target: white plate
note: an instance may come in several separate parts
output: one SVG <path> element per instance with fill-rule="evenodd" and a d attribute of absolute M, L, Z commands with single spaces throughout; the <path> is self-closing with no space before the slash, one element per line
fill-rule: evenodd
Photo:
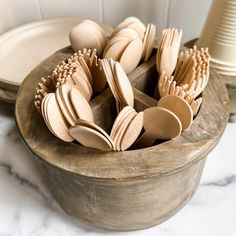
<path fill-rule="evenodd" d="M 16 28 L 5 33 L 0 36 L 0 86 L 5 89 L 10 90 L 17 90 L 23 80 L 31 70 L 43 60 L 50 55 L 56 51 L 64 47 L 69 45 L 69 32 L 71 28 L 78 24 L 81 20 L 81 18 L 62 18 L 60 19 L 55 19 L 36 22 L 24 25 Z"/>

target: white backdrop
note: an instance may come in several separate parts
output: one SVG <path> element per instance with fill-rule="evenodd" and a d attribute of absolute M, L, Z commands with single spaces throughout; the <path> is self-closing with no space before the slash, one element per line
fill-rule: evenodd
<path fill-rule="evenodd" d="M 126 17 L 132 15 L 139 17 L 144 23 L 151 22 L 157 24 L 157 32 L 159 36 L 161 31 L 164 27 L 175 27 L 182 28 L 184 32 L 183 39 L 184 42 L 199 36 L 201 31 L 211 4 L 212 0 L 0 0 L 0 32 L 3 32 L 18 25 L 38 20 L 58 17 L 73 16 L 77 16 L 94 19 L 99 21 L 103 21 L 113 26 Z"/>

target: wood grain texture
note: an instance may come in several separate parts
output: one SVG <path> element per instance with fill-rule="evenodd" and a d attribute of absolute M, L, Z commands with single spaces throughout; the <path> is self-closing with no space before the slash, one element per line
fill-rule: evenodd
<path fill-rule="evenodd" d="M 185 205 L 197 188 L 207 154 L 211 151 L 218 142 L 228 121 L 228 95 L 224 84 L 214 71 L 211 71 L 211 77 L 203 95 L 204 99 L 198 115 L 195 119 L 191 128 L 182 133 L 178 138 L 144 149 L 117 152 L 101 151 L 84 147 L 75 143 L 65 143 L 52 135 L 44 123 L 42 118 L 33 105 L 34 89 L 41 77 L 51 73 L 56 64 L 72 55 L 72 49 L 68 47 L 57 52 L 45 60 L 28 75 L 19 90 L 15 112 L 17 125 L 23 140 L 35 156 L 40 159 L 48 171 L 53 193 L 61 206 L 69 214 L 80 218 L 97 226 L 117 230 L 131 230 L 149 227 L 157 224 L 169 218 Z M 158 80 L 157 74 L 155 70 L 155 57 L 148 62 L 143 64 L 129 74 L 129 78 L 134 88 L 135 106 L 139 110 L 155 105 L 156 101 L 147 95 L 151 95 L 154 88 L 150 85 Z M 96 123 L 108 131 L 115 118 L 114 100 L 108 88 L 103 93 L 94 98 L 90 103 L 93 110 Z"/>
<path fill-rule="evenodd" d="M 228 91 L 230 102 L 229 106 L 230 112 L 230 116 L 229 121 L 232 122 L 236 122 L 236 76 L 221 76 L 225 84 Z"/>

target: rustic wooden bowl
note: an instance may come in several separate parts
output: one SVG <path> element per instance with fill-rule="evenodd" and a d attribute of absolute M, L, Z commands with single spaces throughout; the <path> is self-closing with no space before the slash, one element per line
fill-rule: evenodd
<path fill-rule="evenodd" d="M 217 144 L 223 132 L 228 120 L 228 96 L 224 84 L 212 70 L 211 77 L 203 95 L 204 99 L 201 108 L 190 129 L 184 132 L 177 138 L 148 148 L 121 152 L 108 152 L 87 148 L 75 143 L 66 143 L 53 136 L 47 128 L 42 118 L 35 108 L 33 102 L 36 85 L 42 76 L 49 74 L 60 61 L 65 60 L 73 53 L 69 46 L 57 52 L 48 58 L 39 65 L 27 76 L 19 90 L 15 111 L 17 125 L 23 140 L 32 152 L 42 163 L 46 167 L 54 196 L 61 206 L 67 213 L 99 227 L 116 230 L 132 230 L 145 228 L 156 225 L 168 219 L 181 209 L 191 198 L 198 186 L 207 155 Z M 153 57 L 150 61 L 141 65 L 128 76 L 134 88 L 135 96 L 135 106 L 137 110 L 142 110 L 150 106 L 155 106 L 157 102 L 147 94 L 152 93 L 157 79 L 155 68 L 155 58 Z M 94 112 L 96 123 L 108 131 L 115 117 L 114 100 L 108 88 L 103 93 L 94 98 L 90 103 Z"/>

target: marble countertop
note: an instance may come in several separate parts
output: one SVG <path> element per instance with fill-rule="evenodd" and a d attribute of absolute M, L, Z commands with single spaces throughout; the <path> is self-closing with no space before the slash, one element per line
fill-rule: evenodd
<path fill-rule="evenodd" d="M 15 111 L 2 103 L 0 103 L 0 236 L 11 236 L 66 235 L 75 236 L 88 235 L 92 236 L 99 235 L 131 235 L 186 236 L 236 236 L 236 159 L 235 150 L 236 124 L 229 123 L 221 140 L 218 145 L 209 156 L 203 174 L 199 188 L 190 202 L 176 215 L 161 225 L 145 230 L 129 232 L 117 232 L 107 231 L 91 227 L 83 224 L 78 220 L 67 215 L 58 205 L 47 188 L 46 181 L 43 176 L 41 167 L 39 163 L 33 159 L 26 147 L 22 142 L 18 134 L 13 117 Z"/>

